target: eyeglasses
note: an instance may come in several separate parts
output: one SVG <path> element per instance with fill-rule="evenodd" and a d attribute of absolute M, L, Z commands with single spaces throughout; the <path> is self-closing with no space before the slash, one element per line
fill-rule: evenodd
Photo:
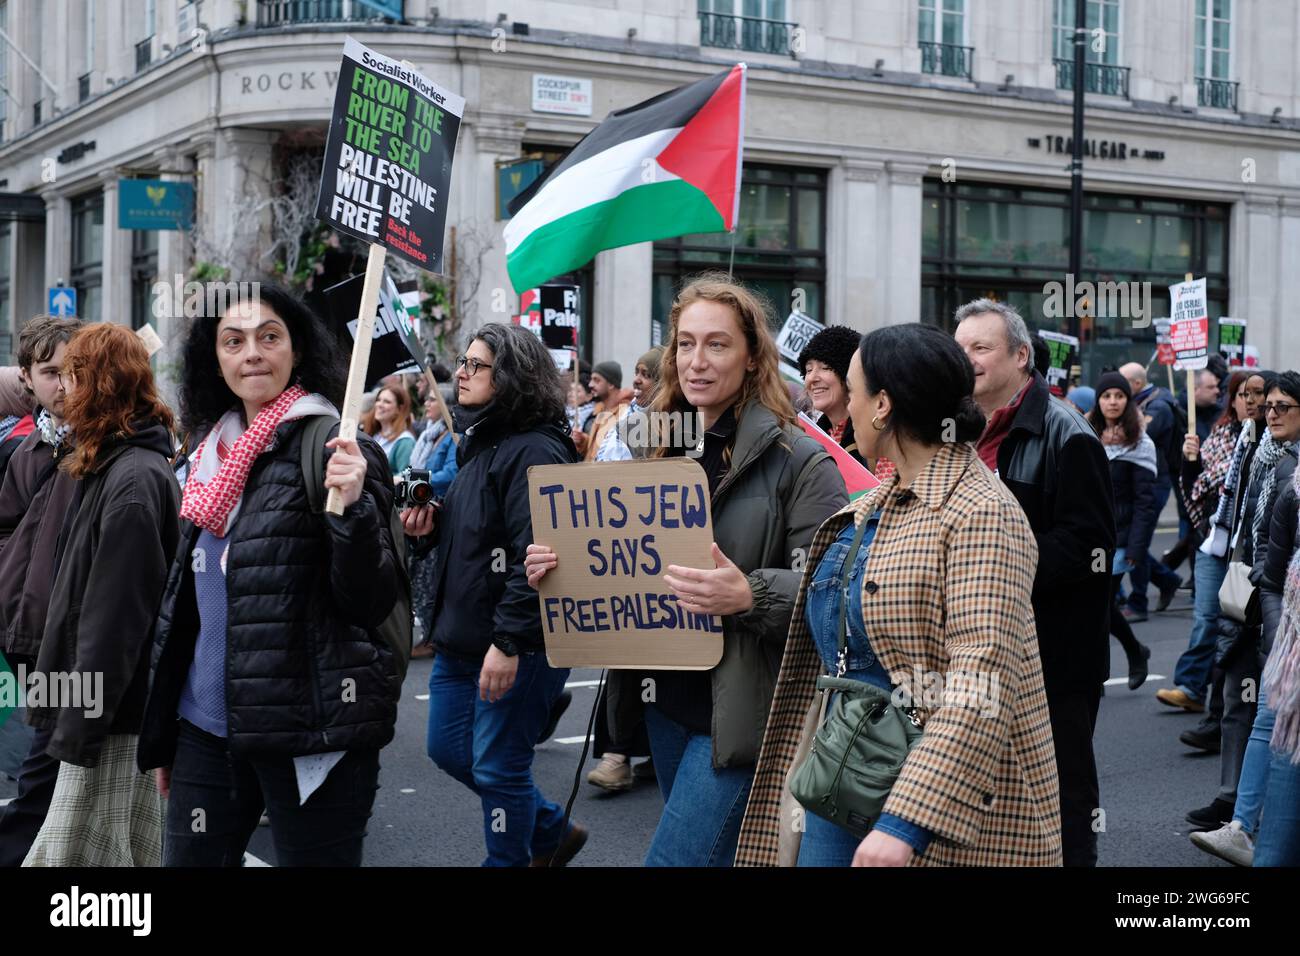
<path fill-rule="evenodd" d="M 1263 407 L 1266 414 L 1273 413 L 1279 416 L 1284 415 L 1294 408 L 1300 407 L 1293 403 L 1285 403 L 1279 402 L 1277 403 L 1265 403 Z"/>
<path fill-rule="evenodd" d="M 467 368 L 469 377 L 473 377 L 481 368 L 493 368 L 491 363 L 482 362 L 481 360 L 461 355 L 456 360 L 456 370 L 458 371 L 462 368 Z"/>

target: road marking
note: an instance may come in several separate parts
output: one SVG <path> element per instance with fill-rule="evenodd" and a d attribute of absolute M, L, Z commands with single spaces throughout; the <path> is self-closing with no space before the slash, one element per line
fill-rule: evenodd
<path fill-rule="evenodd" d="M 0 807 L 8 805 L 14 798 L 0 798 Z"/>
<path fill-rule="evenodd" d="M 244 855 L 244 865 L 247 867 L 260 867 L 269 868 L 272 866 L 251 853 L 246 851 Z"/>
<path fill-rule="evenodd" d="M 1105 686 L 1112 686 L 1127 685 L 1128 677 L 1117 677 L 1109 679 L 1104 682 Z M 1155 674 L 1148 674 L 1146 682 L 1163 680 L 1167 679 L 1165 675 Z"/>
<path fill-rule="evenodd" d="M 416 792 L 414 788 L 403 788 L 398 792 L 405 794 L 410 794 Z"/>
<path fill-rule="evenodd" d="M 598 686 L 601 682 L 598 680 L 592 680 L 588 681 L 580 681 L 568 682 L 564 685 L 566 689 L 580 687 L 593 687 Z"/>
<path fill-rule="evenodd" d="M 423 694 L 415 695 L 415 699 L 419 701 L 428 701 L 431 695 L 427 694 Z"/>
<path fill-rule="evenodd" d="M 553 738 L 555 742 L 562 744 L 579 744 L 591 739 L 586 736 L 577 736 L 573 737 Z"/>

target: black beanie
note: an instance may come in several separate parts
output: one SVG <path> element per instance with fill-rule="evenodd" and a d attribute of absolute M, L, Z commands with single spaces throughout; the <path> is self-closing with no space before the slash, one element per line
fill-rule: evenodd
<path fill-rule="evenodd" d="M 622 372 L 621 367 L 617 362 L 611 361 L 605 361 L 596 364 L 592 370 L 592 374 L 599 374 L 615 389 L 621 388 L 622 382 Z"/>
<path fill-rule="evenodd" d="M 1096 386 L 1096 396 L 1099 400 L 1103 392 L 1112 388 L 1118 389 L 1124 394 L 1126 398 L 1131 400 L 1132 392 L 1130 384 L 1126 378 L 1118 371 L 1113 371 L 1102 374 Z"/>
<path fill-rule="evenodd" d="M 833 370 L 838 376 L 843 384 L 847 384 L 847 375 L 852 356 L 859 346 L 863 334 L 846 326 L 829 326 L 816 334 L 808 343 L 799 355 L 797 368 L 801 376 L 806 373 L 806 365 L 808 361 L 817 360 Z"/>

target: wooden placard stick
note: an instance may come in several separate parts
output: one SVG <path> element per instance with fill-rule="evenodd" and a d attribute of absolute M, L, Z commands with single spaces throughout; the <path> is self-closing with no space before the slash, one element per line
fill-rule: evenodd
<path fill-rule="evenodd" d="M 1194 395 L 1196 371 L 1191 369 L 1186 369 L 1187 397 L 1188 435 L 1196 435 L 1196 408 Z M 1185 282 L 1193 282 L 1193 273 L 1185 273 Z M 1194 461 L 1200 456 L 1194 456 L 1188 460 Z"/>

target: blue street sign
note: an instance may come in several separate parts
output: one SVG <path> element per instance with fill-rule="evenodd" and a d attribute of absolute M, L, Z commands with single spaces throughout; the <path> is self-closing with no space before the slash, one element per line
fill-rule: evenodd
<path fill-rule="evenodd" d="M 50 287 L 48 291 L 48 314 L 60 317 L 70 317 L 77 315 L 77 296 L 76 289 L 71 287 Z"/>
<path fill-rule="evenodd" d="M 374 12 L 400 21 L 403 17 L 403 0 L 358 0 L 363 6 L 368 7 Z"/>

